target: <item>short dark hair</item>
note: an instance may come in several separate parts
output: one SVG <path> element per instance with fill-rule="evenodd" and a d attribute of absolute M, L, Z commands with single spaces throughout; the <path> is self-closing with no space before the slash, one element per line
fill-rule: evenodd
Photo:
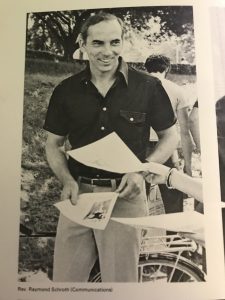
<path fill-rule="evenodd" d="M 150 55 L 147 59 L 145 63 L 145 67 L 149 73 L 155 72 L 159 72 L 162 73 L 167 70 L 169 71 L 170 67 L 170 59 L 167 57 L 163 55 Z"/>
<path fill-rule="evenodd" d="M 109 13 L 104 12 L 100 12 L 98 13 L 90 16 L 82 25 L 80 33 L 83 40 L 86 41 L 88 34 L 88 28 L 93 25 L 95 25 L 103 21 L 106 21 L 117 20 L 121 27 L 122 31 L 122 38 L 124 34 L 124 24 L 122 20 L 114 15 Z"/>

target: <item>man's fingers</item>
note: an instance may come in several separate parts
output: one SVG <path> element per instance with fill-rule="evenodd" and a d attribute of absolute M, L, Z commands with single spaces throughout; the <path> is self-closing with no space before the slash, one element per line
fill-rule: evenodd
<path fill-rule="evenodd" d="M 140 185 L 135 183 L 129 183 L 131 184 L 127 185 L 126 186 L 119 195 L 120 198 L 129 198 L 131 199 L 135 197 L 139 194 L 140 194 L 141 190 L 142 189 Z"/>
<path fill-rule="evenodd" d="M 145 179 L 148 183 L 152 183 L 154 176 L 154 174 L 149 173 L 146 177 L 145 175 Z"/>
<path fill-rule="evenodd" d="M 76 205 L 77 203 L 78 195 L 77 191 L 73 191 L 71 195 L 70 202 L 71 200 L 72 205 Z"/>
<path fill-rule="evenodd" d="M 77 203 L 77 198 L 72 198 L 74 199 L 71 198 L 70 200 L 72 205 L 76 205 Z"/>
<path fill-rule="evenodd" d="M 65 185 L 62 191 L 61 195 L 61 199 L 62 201 L 65 200 L 70 200 L 72 205 L 76 205 L 77 204 L 78 192 L 78 187 L 77 185 L 73 183 L 74 184 L 69 184 Z"/>
<path fill-rule="evenodd" d="M 63 189 L 62 193 L 61 194 L 61 200 L 63 201 L 69 199 L 70 199 L 70 194 L 68 190 Z"/>
<path fill-rule="evenodd" d="M 119 198 L 126 198 L 130 195 L 131 191 L 131 187 L 127 185 L 122 191 L 123 192 L 119 193 Z"/>

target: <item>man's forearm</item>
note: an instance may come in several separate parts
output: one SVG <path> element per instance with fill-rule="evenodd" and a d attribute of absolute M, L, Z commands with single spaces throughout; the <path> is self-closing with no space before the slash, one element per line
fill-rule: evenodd
<path fill-rule="evenodd" d="M 146 158 L 147 160 L 152 162 L 163 163 L 168 160 L 168 158 L 172 155 L 173 151 L 177 148 L 178 144 L 178 138 L 177 131 L 174 125 L 171 127 L 165 130 L 157 132 L 157 134 L 159 138 L 159 140 L 154 149 L 152 153 Z"/>
<path fill-rule="evenodd" d="M 178 110 L 177 112 L 178 122 L 180 126 L 181 145 L 182 147 L 185 165 L 185 172 L 189 175 L 191 176 L 192 174 L 191 167 L 191 163 L 193 146 L 190 132 L 189 127 L 189 120 L 188 107 L 184 107 L 184 108 Z"/>
<path fill-rule="evenodd" d="M 57 177 L 63 185 L 68 181 L 74 180 L 72 176 L 69 171 L 68 167 L 67 160 L 66 156 L 63 150 L 59 147 L 55 147 L 47 146 L 46 149 L 46 153 L 48 162 L 52 170 Z"/>
<path fill-rule="evenodd" d="M 190 134 L 189 132 L 183 133 L 181 131 L 181 144 L 184 158 L 185 166 L 185 167 L 187 174 L 191 176 L 192 155 L 193 147 Z"/>

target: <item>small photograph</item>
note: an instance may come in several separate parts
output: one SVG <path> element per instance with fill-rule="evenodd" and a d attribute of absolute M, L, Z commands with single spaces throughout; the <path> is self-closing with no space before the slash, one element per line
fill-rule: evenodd
<path fill-rule="evenodd" d="M 100 220 L 105 219 L 108 212 L 110 206 L 111 200 L 110 200 L 102 202 L 94 203 L 88 214 L 84 217 L 84 221 L 86 219 L 96 220 L 96 221 Z"/>
<path fill-rule="evenodd" d="M 214 68 L 215 90 L 216 113 L 217 123 L 218 151 L 219 157 L 220 180 L 221 196 L 221 201 L 225 203 L 225 36 L 224 27 L 225 11 L 225 7 L 211 7 L 210 10 L 212 34 L 212 39 L 213 61 Z"/>

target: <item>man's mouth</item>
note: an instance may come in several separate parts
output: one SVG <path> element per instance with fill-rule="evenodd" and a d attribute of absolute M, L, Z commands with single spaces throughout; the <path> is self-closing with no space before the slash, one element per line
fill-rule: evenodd
<path fill-rule="evenodd" d="M 98 60 L 104 64 L 110 64 L 112 61 L 112 59 L 100 59 Z"/>

